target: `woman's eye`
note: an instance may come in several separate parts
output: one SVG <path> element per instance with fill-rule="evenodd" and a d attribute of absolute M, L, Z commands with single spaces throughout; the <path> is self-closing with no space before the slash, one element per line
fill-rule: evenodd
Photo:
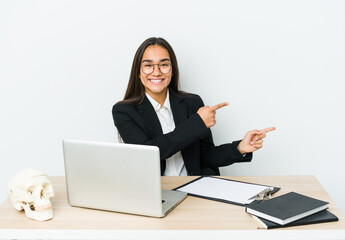
<path fill-rule="evenodd" d="M 154 66 L 151 64 L 147 64 L 143 66 L 146 68 L 152 68 Z"/>

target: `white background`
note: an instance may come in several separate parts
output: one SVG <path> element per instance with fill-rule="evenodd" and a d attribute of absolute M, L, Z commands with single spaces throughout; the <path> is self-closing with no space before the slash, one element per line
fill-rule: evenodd
<path fill-rule="evenodd" d="M 163 37 L 169 41 L 177 54 L 181 75 L 181 89 L 199 94 L 209 106 L 228 100 L 231 104 L 217 112 L 217 124 L 212 129 L 215 142 L 219 144 L 241 139 L 248 130 L 275 126 L 277 130 L 267 135 L 264 148 L 256 152 L 251 163 L 237 164 L 221 169 L 222 175 L 315 175 L 343 212 L 345 212 L 345 174 L 344 153 L 345 119 L 345 1 L 175 1 L 61 1 L 0 1 L 0 112 L 1 116 L 0 133 L 0 201 L 6 200 L 7 181 L 20 170 L 26 168 L 37 168 L 51 175 L 64 175 L 64 169 L 61 142 L 63 138 L 116 142 L 116 133 L 111 113 L 112 105 L 122 99 L 125 91 L 134 54 L 139 45 L 147 38 L 153 36 Z"/>

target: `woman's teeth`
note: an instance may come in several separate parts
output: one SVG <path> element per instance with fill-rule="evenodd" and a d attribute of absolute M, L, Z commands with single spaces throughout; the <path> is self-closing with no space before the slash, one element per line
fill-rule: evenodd
<path fill-rule="evenodd" d="M 151 79 L 150 81 L 154 82 L 155 83 L 161 82 L 162 80 L 163 79 L 157 80 Z"/>

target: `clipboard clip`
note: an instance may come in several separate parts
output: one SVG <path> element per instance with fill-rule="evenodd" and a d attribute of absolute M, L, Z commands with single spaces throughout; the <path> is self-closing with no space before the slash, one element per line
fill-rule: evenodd
<path fill-rule="evenodd" d="M 274 187 L 270 187 L 266 189 L 265 189 L 259 193 L 248 199 L 248 200 L 252 200 L 253 199 L 262 201 L 263 200 L 267 200 L 271 198 L 271 194 L 274 189 Z"/>

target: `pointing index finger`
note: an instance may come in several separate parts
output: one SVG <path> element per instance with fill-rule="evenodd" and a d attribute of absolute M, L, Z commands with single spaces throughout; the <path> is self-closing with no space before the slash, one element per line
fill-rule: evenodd
<path fill-rule="evenodd" d="M 263 134 L 268 132 L 273 131 L 277 128 L 274 127 L 268 127 L 270 128 L 266 128 L 259 131 Z"/>
<path fill-rule="evenodd" d="M 211 106 L 211 110 L 213 110 L 214 111 L 226 106 L 230 104 L 227 102 L 222 102 L 224 103 L 220 103 L 212 107 Z"/>

